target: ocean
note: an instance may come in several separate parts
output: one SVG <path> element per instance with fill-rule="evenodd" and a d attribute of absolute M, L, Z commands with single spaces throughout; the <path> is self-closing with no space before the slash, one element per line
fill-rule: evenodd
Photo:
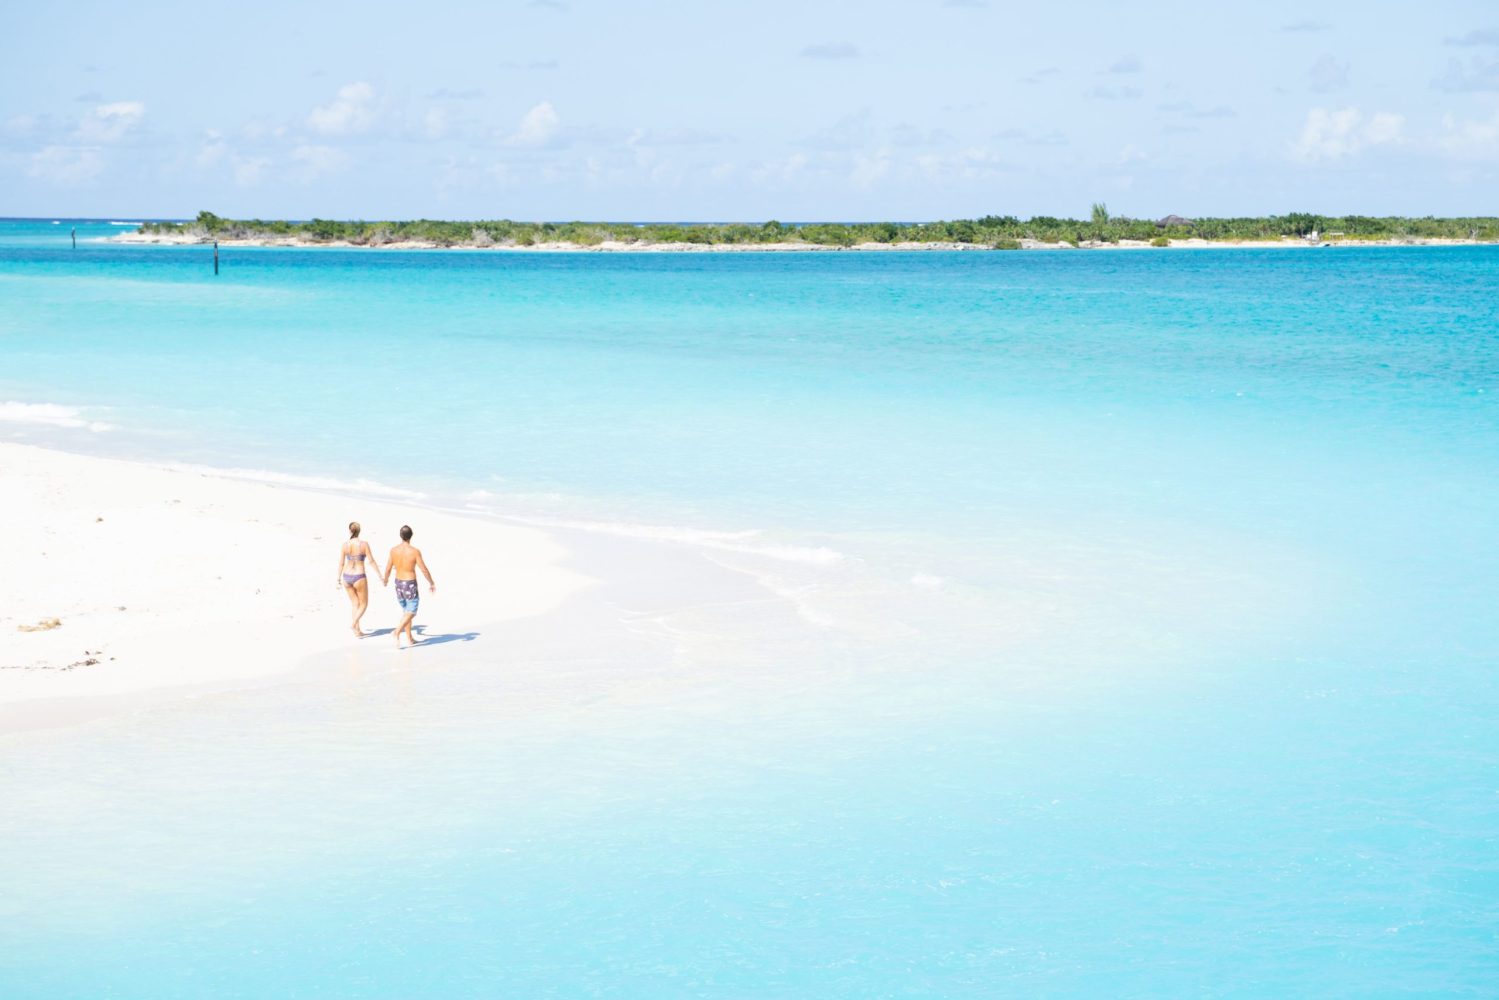
<path fill-rule="evenodd" d="M 110 222 L 0 221 L 0 437 L 87 453 L 234 470 L 240 475 L 453 508 L 703 559 L 753 581 L 765 601 L 728 608 L 674 605 L 607 651 L 538 632 L 514 663 L 471 662 L 439 673 L 291 683 L 60 730 L 0 736 L 0 994 L 6 997 L 417 996 L 1488 996 L 1499 978 L 1499 614 L 1499 247 L 947 253 L 621 254 L 224 248 L 216 277 L 209 248 L 106 245 Z"/>

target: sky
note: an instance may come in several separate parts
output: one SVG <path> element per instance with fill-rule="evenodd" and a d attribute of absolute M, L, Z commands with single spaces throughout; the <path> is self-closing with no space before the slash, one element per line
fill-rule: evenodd
<path fill-rule="evenodd" d="M 1086 216 L 1093 201 L 1132 217 L 1316 213 L 1499 215 L 1499 2 L 1443 2 L 1011 2 L 1007 0 L 611 0 L 491 0 L 487 2 L 28 3 L 0 2 L 0 216 L 186 217 L 205 209 L 230 217 L 607 219 L 612 220 L 924 220 L 997 214 Z"/>

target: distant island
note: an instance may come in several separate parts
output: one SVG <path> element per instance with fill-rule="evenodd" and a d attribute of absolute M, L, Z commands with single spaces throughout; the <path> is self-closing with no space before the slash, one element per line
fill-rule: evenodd
<path fill-rule="evenodd" d="M 1188 219 L 1173 214 L 1153 221 L 1111 215 L 1102 203 L 1094 205 L 1089 219 L 1000 216 L 934 222 L 786 223 L 672 223 L 465 221 L 346 221 L 319 219 L 304 221 L 234 220 L 205 211 L 189 222 L 151 222 L 113 238 L 117 241 L 179 244 L 220 242 L 231 245 L 566 250 L 947 250 L 1202 246 L 1206 245 L 1291 246 L 1499 243 L 1499 217 L 1470 218 L 1331 216 L 1297 212 L 1279 216 Z"/>

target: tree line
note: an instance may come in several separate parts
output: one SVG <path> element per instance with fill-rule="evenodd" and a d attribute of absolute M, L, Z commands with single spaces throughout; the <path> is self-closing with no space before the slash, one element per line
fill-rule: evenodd
<path fill-rule="evenodd" d="M 204 210 L 193 221 L 146 223 L 141 232 L 228 239 L 294 238 L 319 243 L 343 242 L 371 246 L 410 241 L 447 246 L 530 245 L 559 242 L 591 247 L 606 241 L 624 242 L 752 245 L 778 243 L 848 246 L 864 243 L 959 243 L 1013 250 L 1023 239 L 1051 243 L 1117 243 L 1122 240 L 1162 243 L 1195 238 L 1223 241 L 1317 237 L 1336 240 L 1467 239 L 1499 242 L 1499 217 L 1411 217 L 1331 216 L 1303 213 L 1256 217 L 1135 219 L 1110 215 L 1105 204 L 1094 204 L 1088 220 L 1036 215 L 1024 220 L 1012 215 L 987 215 L 979 218 L 928 222 L 700 223 L 554 222 L 409 220 L 393 221 L 227 219 Z"/>

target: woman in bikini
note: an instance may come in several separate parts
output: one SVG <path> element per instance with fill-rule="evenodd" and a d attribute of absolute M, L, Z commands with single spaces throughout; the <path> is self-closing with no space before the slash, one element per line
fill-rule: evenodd
<path fill-rule="evenodd" d="M 360 621 L 368 606 L 368 582 L 365 570 L 365 563 L 368 559 L 375 575 L 380 577 L 381 571 L 371 549 L 366 542 L 360 539 L 361 525 L 353 521 L 349 525 L 350 539 L 341 546 L 339 561 L 340 578 L 339 583 L 349 597 L 353 615 L 351 625 L 352 630 L 358 638 L 367 635 L 361 630 Z"/>

